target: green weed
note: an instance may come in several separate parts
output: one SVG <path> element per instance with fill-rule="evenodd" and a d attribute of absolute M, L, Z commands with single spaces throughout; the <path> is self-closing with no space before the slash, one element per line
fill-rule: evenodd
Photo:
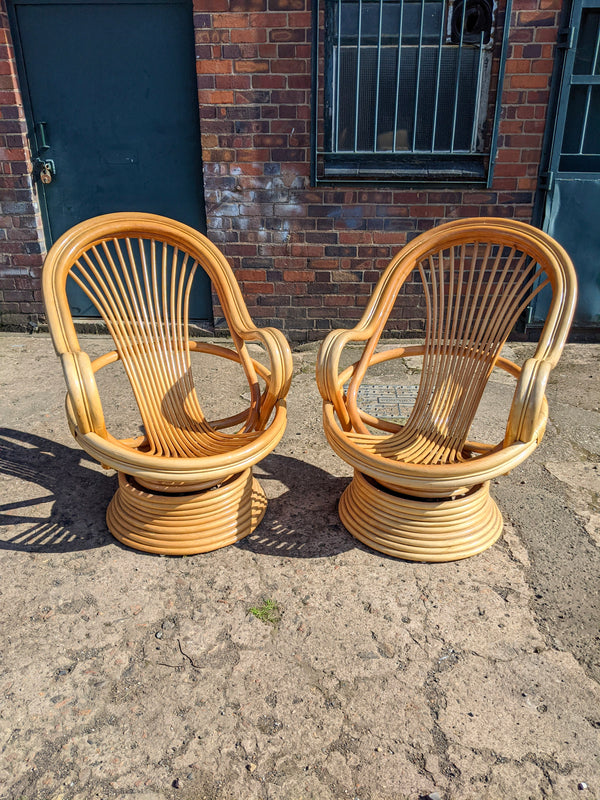
<path fill-rule="evenodd" d="M 266 624 L 271 624 L 275 626 L 278 624 L 281 618 L 279 607 L 276 601 L 272 599 L 265 599 L 260 606 L 249 607 L 248 612 L 261 621 Z"/>

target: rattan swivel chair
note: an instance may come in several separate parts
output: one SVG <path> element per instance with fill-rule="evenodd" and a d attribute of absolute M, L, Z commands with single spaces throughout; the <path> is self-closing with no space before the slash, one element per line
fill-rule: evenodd
<path fill-rule="evenodd" d="M 107 511 L 107 524 L 112 534 L 123 543 L 140 550 L 165 554 L 191 554 L 212 550 L 236 541 L 251 532 L 265 513 L 267 498 L 252 473 L 252 467 L 275 448 L 285 430 L 286 400 L 292 369 L 290 349 L 282 333 L 272 328 L 259 329 L 252 323 L 230 266 L 216 247 L 204 236 L 183 224 L 150 214 L 120 213 L 89 219 L 66 232 L 50 250 L 43 269 L 43 291 L 48 322 L 56 351 L 61 359 L 68 390 L 66 408 L 70 429 L 81 447 L 104 466 L 118 471 L 119 485 Z M 241 364 L 250 388 L 250 404 L 244 412 L 211 422 L 204 416 L 195 390 L 190 353 L 194 351 L 223 357 Z M 120 440 L 108 433 L 95 375 L 100 368 L 120 360 L 129 379 L 141 417 L 143 436 Z M 188 338 L 188 303 L 195 275 L 202 269 L 209 275 L 229 326 L 235 349 Z M 115 349 L 92 362 L 80 346 L 66 295 L 66 279 L 74 280 L 95 306 L 113 338 Z M 269 359 L 268 368 L 249 356 L 247 342 L 261 344 Z"/>
<path fill-rule="evenodd" d="M 543 436 L 548 413 L 545 391 L 548 375 L 559 359 L 572 320 L 576 297 L 576 280 L 572 263 L 563 249 L 546 234 L 522 222 L 482 217 L 446 223 L 415 238 L 398 253 L 382 275 L 359 324 L 354 329 L 331 331 L 320 348 L 316 377 L 323 400 L 324 430 L 332 449 L 354 469 L 354 478 L 341 497 L 338 511 L 344 525 L 358 540 L 383 553 L 414 561 L 448 561 L 468 557 L 489 547 L 502 532 L 502 517 L 489 492 L 489 481 L 511 470 L 531 454 Z M 405 425 L 362 412 L 357 402 L 359 388 L 369 366 L 402 356 L 422 356 L 422 370 L 415 403 Z M 491 445 L 468 440 L 468 433 L 493 367 L 508 371 L 517 381 L 503 441 Z M 501 348 L 518 319 L 535 295 L 547 286 L 552 295 L 536 353 L 520 367 L 500 355 Z M 423 309 L 425 344 L 375 351 L 401 286 L 407 284 L 415 306 Z M 340 371 L 340 357 L 346 344 L 365 343 L 361 357 L 353 366 Z"/>

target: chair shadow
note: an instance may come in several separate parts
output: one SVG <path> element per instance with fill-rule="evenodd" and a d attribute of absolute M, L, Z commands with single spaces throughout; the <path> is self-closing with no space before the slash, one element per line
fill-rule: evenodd
<path fill-rule="evenodd" d="M 20 490 L 15 501 L 0 504 L 0 549 L 27 552 L 66 553 L 113 545 L 123 547 L 109 534 L 105 519 L 106 509 L 116 489 L 116 476 L 87 466 L 95 463 L 79 447 L 71 448 L 35 434 L 0 427 L 0 474 L 30 484 L 34 491 Z M 270 454 L 255 469 L 255 474 L 268 491 L 270 480 L 283 484 L 285 490 L 277 497 L 269 500 L 265 516 L 255 531 L 235 545 L 254 553 L 280 557 L 311 558 L 332 556 L 362 546 L 341 525 L 337 512 L 337 502 L 349 478 L 338 478 L 315 466 L 292 457 Z M 49 515 L 44 515 L 46 503 L 53 503 Z"/>
<path fill-rule="evenodd" d="M 265 516 L 254 532 L 235 545 L 258 554 L 287 558 L 305 558 L 328 557 L 364 546 L 348 533 L 342 525 L 337 514 L 337 505 L 340 495 L 349 482 L 349 478 L 339 478 L 313 465 L 295 458 L 272 453 L 259 463 L 254 473 L 268 493 L 269 481 L 273 480 L 284 484 L 287 490 L 275 498 L 269 500 Z"/>
<path fill-rule="evenodd" d="M 105 516 L 107 506 L 116 488 L 116 478 L 113 473 L 105 474 L 86 466 L 85 462 L 94 463 L 82 450 L 66 446 L 37 435 L 7 428 L 0 428 L 0 474 L 28 483 L 34 488 L 33 492 L 21 491 L 17 497 L 30 495 L 34 496 L 0 504 L 0 550 L 14 550 L 24 552 L 64 553 L 102 547 L 115 542 L 106 527 Z M 53 503 L 49 516 L 36 508 L 47 503 Z M 15 533 L 9 529 L 16 526 L 21 530 Z M 5 479 L 5 487 L 11 484 Z"/>

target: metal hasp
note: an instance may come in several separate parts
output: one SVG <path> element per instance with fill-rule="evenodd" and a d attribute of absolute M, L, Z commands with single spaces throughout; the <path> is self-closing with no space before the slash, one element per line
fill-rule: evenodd
<path fill-rule="evenodd" d="M 51 159 L 43 160 L 38 157 L 33 161 L 32 174 L 35 181 L 42 180 L 40 181 L 46 185 L 50 183 L 56 174 L 56 169 L 54 161 Z"/>

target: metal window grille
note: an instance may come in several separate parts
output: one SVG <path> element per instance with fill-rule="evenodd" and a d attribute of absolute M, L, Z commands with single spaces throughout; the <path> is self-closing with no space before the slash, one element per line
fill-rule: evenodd
<path fill-rule="evenodd" d="M 583 8 L 573 65 L 566 115 L 569 124 L 565 125 L 563 139 L 557 166 L 560 172 L 600 172 L 600 3 L 596 3 L 597 7 Z"/>
<path fill-rule="evenodd" d="M 321 96 L 318 91 L 319 71 L 315 69 L 315 123 L 319 125 L 318 98 L 322 97 L 323 136 L 320 154 L 315 136 L 315 156 L 323 155 L 324 176 L 378 177 L 383 175 L 433 178 L 484 179 L 484 159 L 494 138 L 488 123 L 488 100 L 497 33 L 495 0 L 324 0 L 323 25 L 315 24 L 317 54 L 324 53 L 324 78 Z"/>

